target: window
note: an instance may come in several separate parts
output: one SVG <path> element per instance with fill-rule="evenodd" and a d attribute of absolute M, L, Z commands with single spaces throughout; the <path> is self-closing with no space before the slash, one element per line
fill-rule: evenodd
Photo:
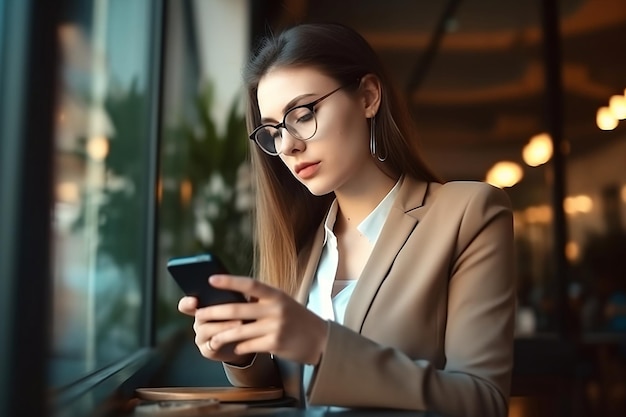
<path fill-rule="evenodd" d="M 154 142 L 151 83 L 157 68 L 152 67 L 152 2 L 148 0 L 131 1 L 111 0 L 107 1 L 70 1 L 58 30 L 60 49 L 60 64 L 55 122 L 53 235 L 52 240 L 53 290 L 52 339 L 50 384 L 56 387 L 65 385 L 128 356 L 147 344 L 144 329 L 148 314 L 149 294 L 146 290 L 151 256 L 150 228 L 151 198 L 154 188 L 151 172 Z"/>

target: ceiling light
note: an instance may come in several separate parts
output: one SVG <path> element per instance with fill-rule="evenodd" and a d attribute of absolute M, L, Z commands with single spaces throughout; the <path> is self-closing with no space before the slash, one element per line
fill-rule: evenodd
<path fill-rule="evenodd" d="M 546 133 L 542 133 L 532 137 L 527 145 L 523 149 L 522 155 L 525 163 L 531 167 L 535 167 L 544 164 L 552 157 L 553 151 L 552 141 L 550 135 Z"/>
<path fill-rule="evenodd" d="M 574 196 L 566 197 L 563 202 L 564 212 L 569 215 L 575 215 L 581 213 L 590 213 L 593 208 L 593 201 L 591 197 L 587 195 L 580 195 Z"/>
<path fill-rule="evenodd" d="M 520 165 L 514 162 L 506 161 L 502 161 L 495 164 L 487 173 L 486 182 L 500 188 L 513 186 L 519 182 L 523 176 L 523 171 Z"/>
<path fill-rule="evenodd" d="M 96 161 L 103 161 L 107 156 L 109 152 L 109 142 L 107 138 L 103 136 L 93 136 L 87 143 L 87 153 L 90 157 L 92 159 Z"/>
<path fill-rule="evenodd" d="M 609 107 L 602 107 L 598 109 L 596 119 L 597 126 L 602 130 L 613 130 L 618 125 L 618 121 L 613 114 L 613 113 Z"/>
<path fill-rule="evenodd" d="M 622 120 L 626 119 L 626 97 L 622 95 L 615 95 L 610 98 L 609 103 L 609 107 L 615 119 Z"/>

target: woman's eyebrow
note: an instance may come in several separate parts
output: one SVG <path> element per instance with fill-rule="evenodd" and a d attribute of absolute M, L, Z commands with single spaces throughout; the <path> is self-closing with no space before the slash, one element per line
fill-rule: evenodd
<path fill-rule="evenodd" d="M 304 94 L 297 96 L 291 100 L 283 107 L 282 111 L 283 115 L 289 110 L 297 105 L 298 102 L 304 98 L 317 95 L 318 94 L 310 93 L 306 93 L 308 94 Z M 264 124 L 272 122 L 277 122 L 274 118 L 264 117 L 261 119 L 261 123 Z"/>
<path fill-rule="evenodd" d="M 303 94 L 298 96 L 294 98 L 286 104 L 283 108 L 283 114 L 285 113 L 292 108 L 296 106 L 299 101 L 303 98 L 317 95 L 312 93 L 306 93 L 308 94 Z"/>

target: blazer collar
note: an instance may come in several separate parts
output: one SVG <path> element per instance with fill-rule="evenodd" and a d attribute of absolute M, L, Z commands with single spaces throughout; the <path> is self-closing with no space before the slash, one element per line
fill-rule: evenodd
<path fill-rule="evenodd" d="M 364 321 L 374 298 L 386 276 L 396 256 L 422 216 L 426 194 L 428 189 L 428 183 L 414 180 L 410 178 L 404 178 L 397 197 L 385 223 L 379 237 L 363 270 L 348 304 L 344 319 L 344 325 L 356 331 L 360 332 Z"/>
<path fill-rule="evenodd" d="M 347 308 L 343 324 L 356 331 L 360 331 L 364 320 L 375 295 L 387 274 L 397 254 L 410 234 L 425 212 L 425 201 L 429 186 L 428 183 L 405 177 L 402 181 L 392 208 L 370 257 L 363 270 Z M 318 229 L 309 250 L 303 252 L 299 258 L 303 280 L 296 298 L 301 304 L 306 304 L 311 284 L 323 249 L 324 227 L 323 222 Z"/>

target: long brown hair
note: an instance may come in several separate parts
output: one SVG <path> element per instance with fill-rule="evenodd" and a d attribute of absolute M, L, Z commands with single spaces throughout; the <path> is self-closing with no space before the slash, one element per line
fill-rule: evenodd
<path fill-rule="evenodd" d="M 406 107 L 401 104 L 389 81 L 377 56 L 368 43 L 354 30 L 338 24 L 303 24 L 291 28 L 276 36 L 269 36 L 264 38 L 244 69 L 244 80 L 248 94 L 246 119 L 249 133 L 262 122 L 257 99 L 258 82 L 270 69 L 280 67 L 314 67 L 344 86 L 369 74 L 375 75 L 381 82 L 382 97 L 376 120 L 376 137 L 387 154 L 387 159 L 379 165 L 383 171 L 396 178 L 403 175 L 426 181 L 438 181 L 438 177 L 430 170 L 422 158 L 416 143 L 414 129 Z M 325 196 L 314 196 L 301 183 L 296 180 L 280 158 L 267 155 L 252 142 L 251 156 L 256 198 L 255 243 L 256 276 L 263 281 L 280 288 L 293 295 L 299 287 L 302 272 L 298 270 L 298 253 L 308 244 L 324 217 L 334 197 L 331 193 Z"/>

